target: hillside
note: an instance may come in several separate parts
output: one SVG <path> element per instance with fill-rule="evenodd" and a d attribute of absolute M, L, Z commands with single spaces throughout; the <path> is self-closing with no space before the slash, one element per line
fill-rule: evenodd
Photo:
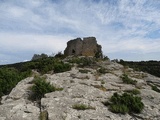
<path fill-rule="evenodd" d="M 131 61 L 126 61 L 120 60 L 120 62 L 119 63 L 125 66 L 128 66 L 134 69 L 134 70 L 141 71 L 149 73 L 158 77 L 160 77 L 160 61 L 141 61 L 137 62 Z"/>
<path fill-rule="evenodd" d="M 0 109 L 0 120 L 39 120 L 37 119 L 46 120 L 123 120 L 135 119 L 139 120 L 144 119 L 153 120 L 158 120 L 160 117 L 160 94 L 160 87 L 160 78 L 154 76 L 147 73 L 141 72 L 136 71 L 132 69 L 111 61 L 107 60 L 91 58 L 92 57 L 68 57 L 64 59 L 52 58 L 42 59 L 26 63 L 20 67 L 16 68 L 21 74 L 26 70 L 32 70 L 31 74 L 28 74 L 28 77 L 18 82 L 8 95 L 3 95 L 1 102 Z"/>

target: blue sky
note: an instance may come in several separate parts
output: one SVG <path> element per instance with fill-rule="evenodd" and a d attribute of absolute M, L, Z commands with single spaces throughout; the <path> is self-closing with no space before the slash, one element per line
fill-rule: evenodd
<path fill-rule="evenodd" d="M 97 38 L 98 43 L 102 45 L 103 53 L 111 59 L 138 60 L 160 60 L 160 0 L 0 0 L 0 64 L 5 64 L 29 60 L 32 58 L 33 54 L 38 54 L 45 53 L 49 55 L 56 53 L 65 49 L 67 41 L 78 37 L 84 37 L 93 36 Z"/>

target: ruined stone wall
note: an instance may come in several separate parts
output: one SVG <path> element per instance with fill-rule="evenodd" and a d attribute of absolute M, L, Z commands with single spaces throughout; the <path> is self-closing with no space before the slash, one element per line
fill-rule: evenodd
<path fill-rule="evenodd" d="M 71 40 L 67 42 L 67 47 L 64 52 L 64 54 L 68 56 L 71 55 L 81 55 L 82 51 L 83 42 L 81 38 L 76 38 L 78 39 Z"/>
<path fill-rule="evenodd" d="M 80 38 L 76 38 L 78 39 L 71 40 L 67 42 L 67 46 L 64 52 L 65 55 L 67 56 L 71 55 L 80 56 L 89 56 L 102 57 L 101 45 L 98 45 L 95 37 L 85 37 L 87 38 L 83 38 L 83 40 Z"/>

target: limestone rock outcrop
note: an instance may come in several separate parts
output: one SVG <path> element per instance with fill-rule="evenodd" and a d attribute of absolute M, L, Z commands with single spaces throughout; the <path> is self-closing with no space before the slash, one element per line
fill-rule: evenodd
<path fill-rule="evenodd" d="M 45 94 L 45 97 L 41 99 L 39 106 L 35 103 L 27 99 L 29 92 L 30 88 L 32 84 L 33 77 L 27 78 L 19 82 L 15 88 L 13 89 L 9 95 L 3 96 L 0 107 L 0 120 L 39 120 L 40 113 L 46 113 L 47 117 L 48 118 L 43 120 L 159 120 L 160 116 L 160 93 L 153 91 L 151 87 L 146 83 L 154 83 L 156 84 L 160 82 L 160 78 L 158 78 L 146 73 L 135 71 L 129 68 L 125 68 L 121 65 L 113 62 L 107 61 L 101 61 L 96 63 L 97 66 L 92 68 L 93 67 L 80 68 L 75 65 L 71 70 L 66 72 L 53 74 L 46 74 L 42 77 L 45 77 L 47 81 L 54 85 L 64 89 L 61 91 L 57 91 Z M 139 114 L 116 114 L 109 111 L 108 107 L 104 106 L 102 102 L 108 101 L 115 92 L 122 93 L 127 90 L 131 90 L 136 88 L 142 93 L 138 95 L 141 97 L 144 104 L 144 110 Z M 127 84 L 123 83 L 120 77 L 125 71 L 128 73 L 129 77 L 137 81 L 137 85 Z M 73 106 L 77 104 L 83 104 L 92 107 L 92 109 L 80 110 L 74 109 Z M 101 67 L 105 67 L 106 73 L 100 74 L 96 71 Z M 82 72 L 87 71 L 89 72 Z"/>
<path fill-rule="evenodd" d="M 39 107 L 30 101 L 28 100 L 29 90 L 29 89 L 32 84 L 29 83 L 33 80 L 33 77 L 29 77 L 19 82 L 15 88 L 13 88 L 13 89 L 9 95 L 3 96 L 1 101 L 2 105 L 0 105 L 0 120 L 37 120 L 39 119 L 40 109 Z"/>
<path fill-rule="evenodd" d="M 67 56 L 73 55 L 78 56 L 91 56 L 99 58 L 103 57 L 102 56 L 102 52 L 101 47 L 102 49 L 101 45 L 97 44 L 96 38 L 94 37 L 85 37 L 87 38 L 83 38 L 83 40 L 80 38 L 76 38 L 78 39 L 71 40 L 67 42 L 67 46 L 65 50 L 64 49 L 64 54 Z"/>

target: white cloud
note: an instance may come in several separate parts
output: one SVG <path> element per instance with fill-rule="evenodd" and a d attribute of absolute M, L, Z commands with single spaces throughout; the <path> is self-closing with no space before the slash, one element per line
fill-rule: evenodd
<path fill-rule="evenodd" d="M 1 12 L 0 21 L 0 46 L 4 52 L 18 53 L 20 51 L 27 51 L 38 52 L 63 51 L 67 41 L 74 38 L 79 37 L 95 36 L 100 44 L 102 44 L 103 49 L 105 54 L 110 54 L 122 52 L 130 52 L 138 54 L 142 53 L 146 54 L 154 52 L 155 54 L 160 51 L 160 38 L 152 39 L 147 36 L 149 34 L 153 34 L 154 37 L 154 32 L 160 28 L 160 8 L 157 6 L 160 6 L 160 0 L 124 0 L 112 1 L 98 0 L 94 2 L 91 0 L 88 1 L 84 0 L 65 0 L 61 1 L 43 0 L 15 0 L 13 1 L 5 1 L 1 2 L 0 7 L 0 14 Z"/>
<path fill-rule="evenodd" d="M 19 34 L 21 35 L 13 34 L 8 34 L 2 33 L 4 34 L 0 34 L 0 42 L 1 42 L 0 46 L 3 50 L 8 51 L 12 53 L 22 51 L 26 51 L 45 52 L 51 52 L 63 50 L 66 46 L 66 42 L 73 37 L 67 36 L 61 36 L 43 35 L 34 35 L 28 34 L 30 35 L 24 34 Z"/>

